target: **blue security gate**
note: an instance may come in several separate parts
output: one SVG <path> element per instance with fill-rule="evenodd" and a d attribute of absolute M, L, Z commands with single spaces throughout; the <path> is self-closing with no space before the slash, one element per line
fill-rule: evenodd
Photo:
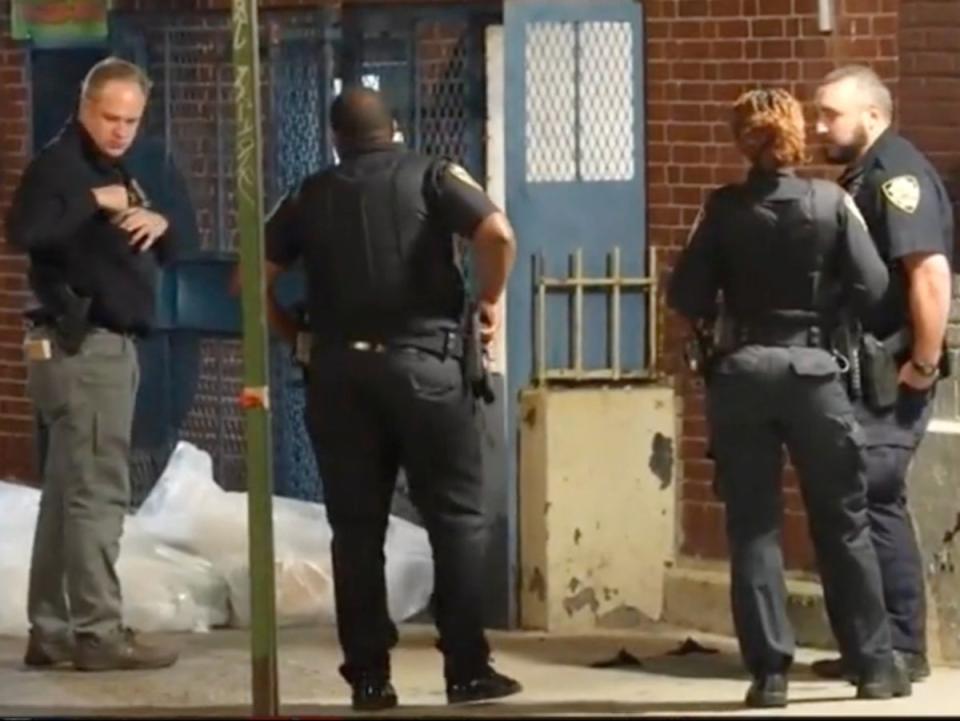
<path fill-rule="evenodd" d="M 136 501 L 150 490 L 177 439 L 189 440 L 212 453 L 217 479 L 228 488 L 245 488 L 242 415 L 236 403 L 241 384 L 238 301 L 226 295 L 226 280 L 235 261 L 233 103 L 229 16 L 213 12 L 141 13 L 113 14 L 110 39 L 115 52 L 142 64 L 156 83 L 142 143 L 156 156 L 173 159 L 184 173 L 199 227 L 185 260 L 164 274 L 161 291 L 161 334 L 144 343 L 140 351 L 145 370 L 135 426 L 134 493 Z M 334 160 L 327 122 L 328 104 L 343 83 L 357 81 L 379 88 L 389 96 L 409 146 L 455 158 L 482 178 L 484 169 L 485 90 L 482 40 L 484 26 L 497 17 L 465 4 L 454 9 L 408 6 L 385 9 L 351 3 L 341 16 L 330 9 L 307 11 L 266 11 L 261 14 L 264 96 L 265 184 L 268 208 L 299 179 Z M 316 500 L 322 491 L 303 423 L 303 378 L 284 345 L 275 341 L 270 349 L 276 490 L 278 494 Z M 297 303 L 301 295 L 299 271 L 286 278 L 286 301 Z M 415 518 L 402 494 L 398 496 L 398 511 Z"/>
<path fill-rule="evenodd" d="M 642 4 L 633 0 L 505 0 L 505 109 L 507 210 L 519 239 L 517 262 L 508 290 L 508 432 L 515 450 L 517 441 L 518 394 L 526 387 L 552 377 L 564 383 L 635 381 L 648 376 L 651 364 L 647 325 L 654 317 L 648 288 L 646 250 L 643 43 Z M 511 524 L 510 557 L 516 564 L 516 522 Z M 510 453 L 510 478 L 517 478 L 517 454 Z"/>

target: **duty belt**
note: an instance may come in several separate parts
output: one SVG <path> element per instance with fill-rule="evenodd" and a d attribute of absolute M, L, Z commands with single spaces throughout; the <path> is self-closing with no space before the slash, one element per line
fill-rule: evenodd
<path fill-rule="evenodd" d="M 384 353 L 400 350 L 419 350 L 444 359 L 449 357 L 462 359 L 464 351 L 464 344 L 462 334 L 454 329 L 430 335 L 402 336 L 391 337 L 387 340 L 374 340 L 360 339 L 348 341 L 347 345 L 350 349 L 361 352 Z"/>
<path fill-rule="evenodd" d="M 741 347 L 745 345 L 755 345 L 779 347 L 807 347 L 829 349 L 830 345 L 830 338 L 828 333 L 818 326 L 769 326 L 737 325 L 733 332 L 733 339 L 736 347 Z"/>

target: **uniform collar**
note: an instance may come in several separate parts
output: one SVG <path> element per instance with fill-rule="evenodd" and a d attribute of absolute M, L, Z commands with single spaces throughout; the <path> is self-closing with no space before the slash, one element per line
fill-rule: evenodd
<path fill-rule="evenodd" d="M 791 167 L 784 167 L 773 169 L 762 168 L 758 166 L 752 166 L 748 173 L 748 180 L 766 180 L 777 179 L 787 177 L 795 177 L 796 173 L 795 169 Z"/>
<path fill-rule="evenodd" d="M 839 181 L 842 186 L 844 181 L 855 177 L 861 174 L 868 168 L 872 167 L 883 152 L 892 143 L 896 136 L 895 131 L 890 126 L 881 133 L 874 142 L 860 158 L 852 164 L 847 166 L 843 172 Z"/>
<path fill-rule="evenodd" d="M 405 149 L 403 145 L 392 141 L 386 142 L 372 143 L 344 149 L 340 154 L 343 159 L 352 159 L 376 153 L 385 152 L 394 152 Z"/>

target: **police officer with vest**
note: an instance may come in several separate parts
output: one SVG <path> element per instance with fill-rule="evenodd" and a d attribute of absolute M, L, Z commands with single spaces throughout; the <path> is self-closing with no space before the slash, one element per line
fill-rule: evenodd
<path fill-rule="evenodd" d="M 889 268 L 890 286 L 881 303 L 865 318 L 863 351 L 864 391 L 855 401 L 858 418 L 866 433 L 868 506 L 872 537 L 880 563 L 886 609 L 889 616 L 895 649 L 904 659 L 914 681 L 930 675 L 926 652 L 924 567 L 907 503 L 906 478 L 909 465 L 929 422 L 936 380 L 948 372 L 945 337 L 950 301 L 953 220 L 950 200 L 936 171 L 918 149 L 891 129 L 892 105 L 890 92 L 870 68 L 850 65 L 827 75 L 817 92 L 818 131 L 824 139 L 827 159 L 847 166 L 839 182 L 853 196 L 865 219 L 881 256 Z M 843 662 L 837 659 L 814 664 L 814 672 L 827 677 L 850 675 Z M 828 608 L 833 622 L 842 622 L 843 608 Z"/>
<path fill-rule="evenodd" d="M 784 89 L 748 91 L 734 104 L 732 126 L 737 145 L 752 164 L 745 181 L 712 192 L 667 287 L 669 305 L 691 321 L 714 321 L 722 310 L 716 355 L 707 365 L 707 407 L 711 449 L 716 465 L 716 489 L 726 506 L 734 622 L 744 662 L 753 678 L 745 703 L 758 708 L 787 705 L 787 675 L 796 647 L 787 614 L 780 536 L 782 514 L 781 483 L 785 445 L 799 476 L 825 591 L 854 619 L 837 640 L 854 665 L 859 698 L 880 699 L 910 694 L 909 679 L 895 663 L 883 603 L 877 559 L 869 538 L 861 449 L 862 435 L 841 378 L 849 363 L 833 340 L 844 336 L 844 317 L 877 302 L 887 287 L 887 274 L 852 200 L 835 183 L 797 178 L 792 168 L 804 159 L 804 117 L 798 102 Z"/>
<path fill-rule="evenodd" d="M 464 372 L 468 360 L 483 351 L 470 341 L 475 337 L 488 344 L 498 325 L 496 301 L 503 292 L 516 251 L 510 223 L 466 171 L 454 163 L 411 152 L 393 142 L 393 118 L 381 95 L 366 88 L 349 88 L 333 102 L 330 116 L 340 163 L 306 179 L 281 202 L 267 224 L 268 286 L 293 262 L 303 260 L 306 276 L 311 344 L 308 380 L 307 421 L 324 487 L 326 508 L 333 532 L 332 548 L 338 633 L 344 656 L 340 674 L 351 684 L 355 709 L 372 710 L 394 707 L 398 701 L 390 680 L 389 650 L 399 638 L 388 614 L 384 573 L 384 541 L 398 469 L 402 467 L 431 542 L 435 565 L 434 614 L 439 633 L 448 702 L 458 703 L 503 697 L 520 691 L 520 684 L 492 669 L 483 624 L 484 577 L 487 525 L 483 505 L 480 438 L 475 422 L 475 398 Z M 476 334 L 466 333 L 467 298 L 454 235 L 472 240 L 478 284 L 479 326 Z M 279 332 L 293 343 L 299 328 L 271 296 L 271 317 Z"/>

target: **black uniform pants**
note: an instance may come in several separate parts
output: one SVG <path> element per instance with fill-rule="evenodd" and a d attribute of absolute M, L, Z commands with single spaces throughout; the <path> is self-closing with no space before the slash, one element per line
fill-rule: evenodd
<path fill-rule="evenodd" d="M 745 665 L 754 676 L 785 671 L 792 663 L 796 643 L 786 612 L 786 593 L 780 537 L 782 521 L 781 479 L 786 445 L 799 477 L 824 590 L 834 608 L 842 611 L 843 626 L 835 628 L 840 648 L 859 670 L 889 663 L 891 651 L 890 633 L 884 609 L 878 560 L 870 540 L 862 450 L 863 436 L 831 355 L 819 349 L 746 347 L 722 359 L 715 368 L 708 387 L 708 414 L 718 493 L 725 502 L 731 561 L 731 592 L 735 627 Z"/>
<path fill-rule="evenodd" d="M 338 634 L 345 658 L 340 672 L 349 682 L 362 674 L 389 675 L 389 649 L 397 643 L 397 631 L 387 612 L 384 545 L 392 497 L 400 465 L 406 470 L 412 500 L 422 516 L 432 547 L 435 570 L 433 607 L 448 677 L 469 676 L 488 662 L 489 650 L 483 628 L 482 606 L 487 528 L 483 505 L 480 437 L 474 420 L 474 400 L 465 387 L 459 361 L 405 349 L 381 353 L 346 349 L 314 349 L 309 382 L 307 420 L 324 486 L 326 509 L 333 533 L 332 548 Z"/>
<path fill-rule="evenodd" d="M 926 611 L 923 563 L 907 501 L 906 477 L 911 461 L 927 427 L 932 413 L 932 391 L 918 391 L 902 386 L 895 407 L 887 413 L 877 413 L 859 403 L 855 410 L 866 435 L 866 456 L 868 512 L 872 539 L 880 563 L 885 605 L 889 618 L 894 649 L 916 653 L 926 653 Z"/>

